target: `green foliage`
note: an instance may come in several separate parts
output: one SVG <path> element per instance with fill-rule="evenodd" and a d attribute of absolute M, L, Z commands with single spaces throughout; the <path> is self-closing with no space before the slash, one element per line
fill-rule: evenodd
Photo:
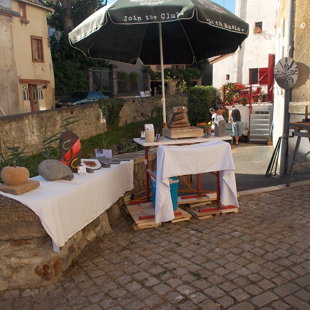
<path fill-rule="evenodd" d="M 136 93 L 138 89 L 138 74 L 135 72 L 128 73 L 126 72 L 117 72 L 118 89 L 119 93 L 126 93 L 124 94 L 132 93 Z"/>
<path fill-rule="evenodd" d="M 107 1 L 97 0 L 71 0 L 71 16 L 74 26 L 77 26 L 79 24 L 96 11 L 105 5 Z M 56 1 L 46 0 L 39 0 L 42 4 L 53 9 L 55 13 L 48 13 L 48 24 L 54 28 L 59 31 L 64 31 L 64 24 L 65 18 L 69 18 L 66 6 L 68 3 L 65 4 L 64 2 L 69 2 L 66 0 L 60 0 Z"/>
<path fill-rule="evenodd" d="M 82 158 L 90 158 L 94 156 L 96 148 L 108 148 L 117 149 L 117 153 L 130 152 L 143 149 L 133 142 L 133 138 L 140 136 L 140 131 L 143 130 L 145 122 L 154 124 L 156 132 L 160 132 L 162 125 L 162 118 L 153 118 L 148 120 L 127 125 L 128 126 L 119 127 L 101 134 L 97 135 L 81 141 L 82 151 Z M 16 160 L 16 165 L 28 168 L 31 177 L 39 175 L 37 169 L 40 162 L 46 159 L 43 151 L 37 154 L 32 155 L 26 154 L 21 150 L 15 148 L 10 155 L 10 161 L 3 161 L 3 154 L 1 151 L 1 142 L 0 145 L 0 169 L 8 165 L 12 165 L 14 160 Z"/>
<path fill-rule="evenodd" d="M 97 0 L 75 0 L 73 5 L 72 8 L 72 17 L 74 26 L 76 26 L 86 19 L 87 18 L 96 11 L 105 5 L 106 5 L 107 1 Z"/>
<path fill-rule="evenodd" d="M 160 80 L 161 76 L 161 73 L 160 72 L 156 72 L 152 70 L 150 66 L 146 66 L 145 69 L 145 71 L 149 73 L 151 81 L 152 80 Z"/>
<path fill-rule="evenodd" d="M 13 166 L 13 165 L 15 161 L 16 166 L 18 166 L 27 167 L 30 173 L 30 176 L 34 176 L 38 174 L 37 169 L 38 163 L 44 159 L 42 155 L 35 155 L 27 154 L 25 151 L 25 146 L 23 147 L 13 146 L 15 147 L 9 147 L 5 148 L 1 142 L 1 139 L 0 141 L 0 170 L 6 166 Z"/>
<path fill-rule="evenodd" d="M 199 79 L 201 76 L 201 71 L 197 68 L 189 67 L 184 68 L 186 69 L 164 69 L 165 79 L 177 79 L 182 80 L 189 81 L 192 79 Z"/>
<path fill-rule="evenodd" d="M 145 122 L 154 123 L 154 118 L 146 121 L 134 123 L 124 126 L 112 129 L 102 134 L 97 135 L 81 141 L 82 147 L 82 157 L 87 158 L 94 156 L 96 148 L 108 148 L 112 149 L 118 153 L 131 152 L 136 151 L 141 148 L 135 143 L 133 143 L 133 137 L 139 137 L 141 130 L 143 130 Z"/>
<path fill-rule="evenodd" d="M 17 146 L 7 148 L 7 152 L 4 152 L 4 147 L 0 140 L 0 169 L 1 169 L 6 166 L 12 166 L 15 161 L 17 166 L 26 156 L 25 153 L 25 147 L 15 147 Z"/>
<path fill-rule="evenodd" d="M 121 93 L 129 93 L 129 76 L 127 72 L 117 72 L 117 78 L 118 92 Z"/>
<path fill-rule="evenodd" d="M 129 79 L 129 77 L 127 73 L 128 72 L 124 72 L 120 71 L 118 72 L 117 73 L 117 79 L 120 83 L 121 82 L 127 83 Z"/>
<path fill-rule="evenodd" d="M 245 97 L 244 97 L 240 99 L 240 103 L 244 106 L 246 106 L 247 102 L 248 104 L 248 99 Z"/>
<path fill-rule="evenodd" d="M 88 91 L 88 69 L 92 67 L 107 67 L 108 63 L 103 60 L 96 60 L 87 58 L 79 51 L 71 47 L 68 41 L 67 35 L 64 31 L 64 23 L 66 12 L 61 0 L 54 3 L 42 0 L 41 3 L 54 9 L 54 14 L 48 15 L 48 25 L 61 33 L 61 36 L 58 42 L 54 36 L 50 36 L 50 44 L 52 56 L 55 81 L 55 95 L 60 96 L 69 95 L 74 92 L 79 91 Z M 105 1 L 95 0 L 76 0 L 72 2 L 72 18 L 74 26 L 78 25 L 82 21 L 101 7 Z"/>
<path fill-rule="evenodd" d="M 56 96 L 61 96 L 68 95 L 74 92 L 79 91 L 83 91 L 88 90 L 88 69 L 92 67 L 108 67 L 108 62 L 101 60 L 95 60 L 87 58 L 79 51 L 71 47 L 66 37 L 62 36 L 59 42 L 53 37 L 50 39 L 53 63 L 54 68 L 55 84 L 55 92 Z"/>
<path fill-rule="evenodd" d="M 45 126 L 42 131 L 38 130 L 40 134 L 43 138 L 42 140 L 43 142 L 42 150 L 42 154 L 45 158 L 46 159 L 58 159 L 60 155 L 58 146 L 61 134 L 66 131 L 69 130 L 71 125 L 76 123 L 79 121 L 73 115 L 72 117 L 68 117 L 62 120 L 60 128 L 60 130 L 51 135 L 48 135 L 48 126 L 46 122 Z M 56 144 L 57 142 L 57 146 L 55 146 Z"/>
<path fill-rule="evenodd" d="M 129 74 L 129 78 L 130 90 L 132 92 L 137 92 L 138 90 L 138 73 L 134 72 L 132 72 Z"/>
<path fill-rule="evenodd" d="M 224 84 L 221 89 L 221 93 L 222 100 L 223 100 L 225 104 L 232 102 L 234 97 L 235 92 L 234 91 L 236 87 L 236 83 L 229 82 L 225 84 Z"/>
<path fill-rule="evenodd" d="M 70 126 L 79 120 L 72 116 L 62 120 L 60 130 L 51 135 L 48 135 L 49 129 L 47 125 L 41 130 L 38 129 L 38 132 L 41 137 L 42 141 L 42 148 L 39 153 L 34 155 L 30 155 L 25 152 L 25 147 L 9 147 L 5 153 L 4 148 L 0 141 L 0 170 L 4 167 L 9 165 L 12 166 L 15 160 L 17 166 L 23 166 L 28 168 L 31 177 L 38 175 L 37 169 L 40 162 L 46 159 L 59 159 L 59 146 L 58 148 L 61 133 L 67 130 L 70 130 Z"/>
<path fill-rule="evenodd" d="M 197 79 L 201 78 L 202 74 L 202 68 L 193 66 L 191 67 L 187 67 L 184 69 L 174 69 L 168 68 L 164 70 L 165 81 L 166 80 L 171 80 L 180 81 L 181 83 L 181 87 L 182 91 L 186 91 L 189 86 L 190 88 L 193 79 Z M 149 72 L 151 80 L 160 80 L 161 78 L 161 73 L 159 72 L 154 72 L 149 66 L 145 69 Z"/>
<path fill-rule="evenodd" d="M 102 113 L 106 120 L 108 129 L 114 129 L 114 128 L 118 127 L 119 121 L 119 115 L 122 108 L 124 104 L 124 100 L 120 98 L 110 98 L 108 99 L 101 99 L 97 101 L 97 103 L 101 109 Z"/>
<path fill-rule="evenodd" d="M 137 83 L 138 78 L 138 74 L 135 72 L 131 72 L 129 75 L 129 81 L 132 83 Z"/>
<path fill-rule="evenodd" d="M 188 97 L 188 112 L 189 120 L 192 125 L 196 125 L 197 123 L 204 122 L 208 122 L 211 120 L 211 116 L 209 112 L 210 107 L 215 108 L 216 102 L 216 89 L 212 86 L 197 86 L 189 88 Z"/>

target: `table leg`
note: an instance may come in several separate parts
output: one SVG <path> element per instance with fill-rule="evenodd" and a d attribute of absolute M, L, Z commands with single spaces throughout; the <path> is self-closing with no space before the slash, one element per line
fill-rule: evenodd
<path fill-rule="evenodd" d="M 149 153 L 149 147 L 145 147 L 144 150 L 145 156 L 145 160 L 146 176 L 146 196 L 147 200 L 150 200 L 150 177 L 148 173 L 147 174 L 147 170 L 150 168 L 149 161 L 149 156 L 148 151 Z"/>
<path fill-rule="evenodd" d="M 289 175 L 289 177 L 290 179 L 293 173 L 293 167 L 297 153 L 300 145 L 301 137 L 302 136 L 298 136 L 296 143 L 295 148 L 292 159 L 288 173 Z"/>
<path fill-rule="evenodd" d="M 221 194 L 220 181 L 220 173 L 218 170 L 216 173 L 216 177 L 217 181 L 216 179 L 217 189 L 217 203 L 219 209 L 221 207 L 220 192 Z"/>
<path fill-rule="evenodd" d="M 197 190 L 192 187 L 190 183 L 185 179 L 187 178 L 183 176 L 179 176 L 179 177 L 186 186 L 188 189 L 189 190 L 183 189 L 185 190 L 179 190 L 179 192 L 186 192 L 197 193 Z"/>
<path fill-rule="evenodd" d="M 197 174 L 197 193 L 200 194 L 201 192 L 201 174 Z"/>

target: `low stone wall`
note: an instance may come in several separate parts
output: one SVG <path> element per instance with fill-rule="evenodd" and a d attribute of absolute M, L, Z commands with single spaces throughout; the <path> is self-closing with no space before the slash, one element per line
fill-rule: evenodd
<path fill-rule="evenodd" d="M 97 104 L 88 104 L 79 106 L 28 113 L 5 116 L 0 116 L 0 154 L 7 156 L 11 153 L 10 148 L 16 147 L 30 154 L 34 154 L 42 151 L 44 138 L 51 137 L 60 131 L 63 122 L 70 119 L 73 123 L 69 126 L 70 130 L 76 133 L 81 139 L 85 139 L 107 131 L 106 122 L 100 109 Z M 134 122 L 143 121 L 156 116 L 160 113 L 162 105 L 160 96 L 144 98 L 126 98 L 125 102 L 120 114 L 119 126 L 123 126 Z M 166 107 L 167 112 L 171 107 L 179 105 L 187 105 L 187 95 L 176 95 L 174 96 L 167 96 Z"/>
<path fill-rule="evenodd" d="M 119 125 L 122 126 L 132 123 L 146 120 L 150 118 L 155 117 L 161 112 L 162 108 L 161 96 L 154 96 L 156 97 L 138 98 L 127 98 L 122 109 L 120 113 L 120 118 Z M 179 94 L 181 95 L 167 96 L 166 101 L 166 110 L 168 113 L 170 109 L 175 106 L 187 106 L 187 95 Z"/>
<path fill-rule="evenodd" d="M 81 106 L 58 109 L 13 115 L 0 117 L 0 151 L 4 156 L 10 153 L 10 148 L 17 147 L 21 150 L 25 149 L 25 152 L 36 154 L 42 150 L 44 138 L 51 137 L 61 129 L 61 125 L 66 119 L 74 122 L 70 125 L 70 129 L 76 133 L 82 140 L 106 131 L 106 122 L 99 108 L 96 104 L 90 104 Z"/>
<path fill-rule="evenodd" d="M 61 248 L 60 253 L 53 251 L 51 239 L 44 230 L 37 215 L 33 213 L 30 209 L 16 201 L 0 196 L 0 225 L 1 229 L 0 240 L 0 291 L 16 288 L 26 288 L 49 284 L 58 280 L 66 269 L 72 264 L 89 244 L 105 236 L 104 235 L 112 232 L 110 225 L 110 216 L 115 219 L 115 215 L 120 215 L 120 210 L 124 204 L 124 198 L 121 198 L 108 210 L 102 214 L 92 222 L 77 233 L 66 242 L 65 246 Z M 129 193 L 124 197 L 128 200 L 131 194 Z"/>
<path fill-rule="evenodd" d="M 146 181 L 145 174 L 145 166 L 143 153 L 135 153 L 130 155 L 134 160 L 134 190 L 127 193 L 105 212 L 92 222 L 68 240 L 59 253 L 52 251 L 52 242 L 42 225 L 38 216 L 29 208 L 17 201 L 0 195 L 0 292 L 8 289 L 34 287 L 49 284 L 58 280 L 66 269 L 74 262 L 88 245 L 107 234 L 111 232 L 110 224 L 113 224 L 121 215 L 121 210 L 126 202 L 131 198 L 132 194 L 136 197 L 141 195 L 145 188 Z M 150 154 L 153 170 L 155 163 L 155 154 Z M 122 154 L 121 156 L 129 157 L 129 154 Z"/>

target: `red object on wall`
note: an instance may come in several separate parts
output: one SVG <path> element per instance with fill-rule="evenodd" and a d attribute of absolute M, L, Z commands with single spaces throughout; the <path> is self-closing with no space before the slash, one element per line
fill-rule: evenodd
<path fill-rule="evenodd" d="M 81 159 L 81 143 L 79 138 L 76 134 L 71 131 L 67 131 L 63 132 L 60 137 L 60 146 L 59 144 L 60 152 L 60 161 L 69 166 L 70 168 L 73 172 L 77 172 L 78 166 L 80 165 Z"/>
<path fill-rule="evenodd" d="M 268 74 L 267 93 L 267 101 L 269 102 L 273 102 L 274 96 L 274 73 L 275 59 L 275 55 L 273 54 L 269 54 L 268 57 Z"/>
<path fill-rule="evenodd" d="M 267 101 L 269 102 L 273 102 L 274 94 L 273 96 L 274 84 L 274 73 L 275 59 L 275 55 L 273 54 L 269 54 L 268 57 L 268 68 L 259 68 L 259 76 L 258 83 L 261 85 L 267 85 Z"/>
<path fill-rule="evenodd" d="M 268 77 L 269 69 L 267 68 L 259 68 L 258 75 L 258 81 L 259 85 L 267 85 L 268 83 Z"/>

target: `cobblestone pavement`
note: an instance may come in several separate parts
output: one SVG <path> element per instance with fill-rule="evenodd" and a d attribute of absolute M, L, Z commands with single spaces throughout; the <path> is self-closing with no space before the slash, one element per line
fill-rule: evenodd
<path fill-rule="evenodd" d="M 309 215 L 310 201 L 310 184 L 290 188 L 240 197 L 240 214 L 228 214 L 201 221 L 195 219 L 174 224 L 166 223 L 156 229 L 133 232 L 126 219 L 115 228 L 114 232 L 92 246 L 79 260 L 74 268 L 67 272 L 61 281 L 55 284 L 39 288 L 7 291 L 0 298 L 0 309 L 34 310 L 39 309 L 80 309 L 95 310 L 99 309 L 120 310 L 124 309 L 133 310 L 145 309 L 168 310 L 178 309 L 182 310 L 201 309 L 208 310 L 219 309 L 242 310 L 260 309 L 264 310 L 271 309 L 280 310 L 293 309 L 310 310 L 310 219 Z"/>

